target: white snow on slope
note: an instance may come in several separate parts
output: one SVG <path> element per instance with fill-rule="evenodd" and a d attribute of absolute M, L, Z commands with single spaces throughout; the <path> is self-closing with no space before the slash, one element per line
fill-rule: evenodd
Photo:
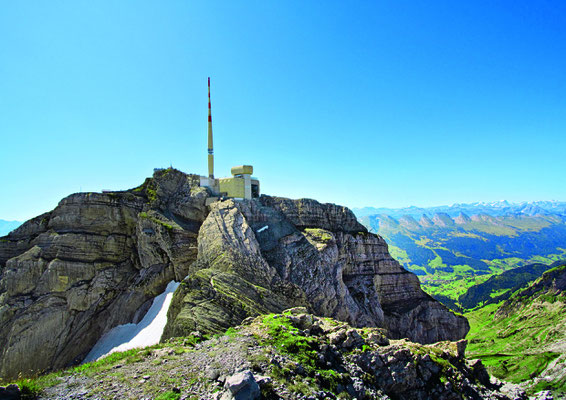
<path fill-rule="evenodd" d="M 173 294 L 179 285 L 179 282 L 171 281 L 167 286 L 165 291 L 161 294 L 155 297 L 151 306 L 142 320 L 137 324 L 131 323 L 117 326 L 102 336 L 83 361 L 83 363 L 94 361 L 114 352 L 149 346 L 159 343 L 162 334 L 167 321 L 167 312 L 170 305 Z"/>

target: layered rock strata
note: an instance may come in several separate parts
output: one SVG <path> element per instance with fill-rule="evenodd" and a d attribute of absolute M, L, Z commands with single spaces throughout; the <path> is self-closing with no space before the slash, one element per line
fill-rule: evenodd
<path fill-rule="evenodd" d="M 186 335 L 195 330 L 207 332 L 220 332 L 247 317 L 267 312 L 279 312 L 286 308 L 303 305 L 317 315 L 336 318 L 358 327 L 384 327 L 391 338 L 408 338 L 416 342 L 430 343 L 442 340 L 458 340 L 465 336 L 469 328 L 466 318 L 456 316 L 421 290 L 417 277 L 404 269 L 389 255 L 386 244 L 381 237 L 367 232 L 348 208 L 305 199 L 295 200 L 263 196 L 259 200 L 243 201 L 226 200 L 212 204 L 210 212 L 199 231 L 197 261 L 191 266 L 189 274 L 175 294 L 169 311 L 165 337 Z"/>
<path fill-rule="evenodd" d="M 158 174 L 141 187 L 129 192 L 101 193 L 78 193 L 63 199 L 53 211 L 32 219 L 0 240 L 0 378 L 15 377 L 19 373 L 34 374 L 80 362 L 102 335 L 119 324 L 140 321 L 154 297 L 162 292 L 169 281 L 183 279 L 197 254 L 197 231 L 206 212 L 205 201 L 207 194 L 206 189 L 198 187 L 198 178 L 178 172 Z"/>
<path fill-rule="evenodd" d="M 140 187 L 124 192 L 75 194 L 63 199 L 54 210 L 31 220 L 0 240 L 0 377 L 13 377 L 19 373 L 30 374 L 63 367 L 80 361 L 103 334 L 119 324 L 140 321 L 155 296 L 162 292 L 170 280 L 183 281 L 174 295 L 164 338 L 189 334 L 194 330 L 218 332 L 237 324 L 247 317 L 303 305 L 318 315 L 334 317 L 356 326 L 384 327 L 391 339 L 406 337 L 421 343 L 462 339 L 468 330 L 467 320 L 453 314 L 422 291 L 416 276 L 403 269 L 389 254 L 383 238 L 367 232 L 348 208 L 304 199 L 294 200 L 266 196 L 248 201 L 223 200 L 207 206 L 208 190 L 199 186 L 199 177 L 168 169 L 158 171 Z"/>

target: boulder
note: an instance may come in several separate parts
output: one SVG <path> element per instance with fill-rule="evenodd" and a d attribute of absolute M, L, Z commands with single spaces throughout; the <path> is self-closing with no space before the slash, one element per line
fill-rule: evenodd
<path fill-rule="evenodd" d="M 228 391 L 222 396 L 222 400 L 234 399 L 235 400 L 256 400 L 260 398 L 260 388 L 253 375 L 250 371 L 246 370 L 235 374 L 227 378 L 224 386 Z"/>

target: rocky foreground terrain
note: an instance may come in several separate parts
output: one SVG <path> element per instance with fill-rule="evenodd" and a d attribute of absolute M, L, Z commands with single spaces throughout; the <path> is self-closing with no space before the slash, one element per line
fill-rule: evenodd
<path fill-rule="evenodd" d="M 466 319 L 453 313 L 422 291 L 415 275 L 402 268 L 389 254 L 385 241 L 377 235 L 368 233 L 348 208 L 305 199 L 292 200 L 267 196 L 247 201 L 213 199 L 207 188 L 199 187 L 199 177 L 171 169 L 158 171 L 141 186 L 128 191 L 107 193 L 77 193 L 63 199 L 54 210 L 30 220 L 0 240 L 0 378 L 9 379 L 19 374 L 34 375 L 80 363 L 102 335 L 117 325 L 139 321 L 155 298 L 171 280 L 182 281 L 173 298 L 163 339 L 187 336 L 192 332 L 219 333 L 249 317 L 301 306 L 320 316 L 332 317 L 358 327 L 381 327 L 390 339 L 406 338 L 421 343 L 463 339 L 469 329 Z"/>
<path fill-rule="evenodd" d="M 196 331 L 184 339 L 175 339 L 153 347 L 113 355 L 94 363 L 86 364 L 64 372 L 47 375 L 34 382 L 27 380 L 27 387 L 35 387 L 40 399 L 188 399 L 217 400 L 294 399 L 298 400 L 335 399 L 526 399 L 525 393 L 515 386 L 491 380 L 480 360 L 469 361 L 464 358 L 466 340 L 423 345 L 405 340 L 390 340 L 385 336 L 386 330 L 379 328 L 355 328 L 346 323 L 309 314 L 305 308 L 294 308 L 282 313 L 247 318 L 242 325 L 208 339 Z"/>

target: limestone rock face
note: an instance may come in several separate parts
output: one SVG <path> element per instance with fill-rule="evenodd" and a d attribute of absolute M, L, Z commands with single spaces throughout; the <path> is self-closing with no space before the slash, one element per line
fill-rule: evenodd
<path fill-rule="evenodd" d="M 348 208 L 307 199 L 293 200 L 268 196 L 246 201 L 223 200 L 207 205 L 208 190 L 199 186 L 199 177 L 171 169 L 159 170 L 140 187 L 123 192 L 74 194 L 62 200 L 54 210 L 31 220 L 0 240 L 0 377 L 6 378 L 60 368 L 81 361 L 103 334 L 120 324 L 140 321 L 154 297 L 163 292 L 170 280 L 183 281 L 173 297 L 163 338 L 186 335 L 196 330 L 203 332 L 221 332 L 249 317 L 300 306 L 317 315 L 333 317 L 357 327 L 381 327 L 392 338 L 407 338 L 420 343 L 462 339 L 469 329 L 466 319 L 455 315 L 423 292 L 415 275 L 403 269 L 390 255 L 383 238 L 367 232 Z"/>
<path fill-rule="evenodd" d="M 206 190 L 195 185 L 195 178 L 171 169 L 158 173 L 141 187 L 127 192 L 99 193 L 78 193 L 63 199 L 54 210 L 28 221 L 0 241 L 0 377 L 9 378 L 21 372 L 25 374 L 60 368 L 81 360 L 101 336 L 116 325 L 139 321 L 149 307 L 153 298 L 164 290 L 169 281 L 183 279 L 187 274 L 189 265 L 196 259 L 198 228 L 207 212 L 204 202 L 207 196 Z"/>
<path fill-rule="evenodd" d="M 469 329 L 466 319 L 455 315 L 421 290 L 417 277 L 404 269 L 389 255 L 386 243 L 382 238 L 367 231 L 346 208 L 303 199 L 295 201 L 263 195 L 259 200 L 237 201 L 230 200 L 213 203 L 209 214 L 200 229 L 198 237 L 199 248 L 197 261 L 192 265 L 189 275 L 175 294 L 169 312 L 165 337 L 186 335 L 193 331 L 218 332 L 238 323 L 247 317 L 269 312 L 280 312 L 285 308 L 304 306 L 318 315 L 332 317 L 349 323 L 357 327 L 384 327 L 391 338 L 407 338 L 424 344 L 444 340 L 457 340 L 463 338 Z"/>
<path fill-rule="evenodd" d="M 168 315 L 168 322 L 164 332 L 164 338 L 187 335 L 196 329 L 205 332 L 220 332 L 240 323 L 244 318 L 285 309 L 289 304 L 306 305 L 307 301 L 303 292 L 295 286 L 279 278 L 277 272 L 261 255 L 260 245 L 254 233 L 240 209 L 240 204 L 232 200 L 212 203 L 210 212 L 200 229 L 198 239 L 198 260 L 191 265 L 189 274 L 174 294 Z"/>

